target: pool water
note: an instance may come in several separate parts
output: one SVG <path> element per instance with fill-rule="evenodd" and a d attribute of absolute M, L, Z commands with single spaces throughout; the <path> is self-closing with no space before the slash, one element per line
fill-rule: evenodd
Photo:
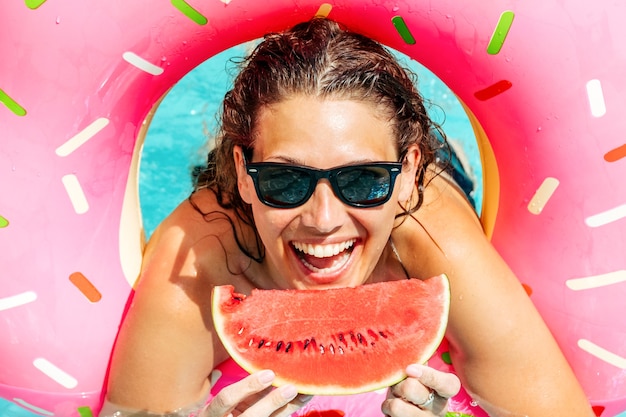
<path fill-rule="evenodd" d="M 214 57 L 197 67 L 172 88 L 157 110 L 146 135 L 139 172 L 139 193 L 144 229 L 148 238 L 155 228 L 191 191 L 191 172 L 194 166 L 202 164 L 206 157 L 210 134 L 216 127 L 216 114 L 224 94 L 229 87 L 236 68 L 230 58 L 244 56 L 251 45 L 242 45 L 230 49 Z M 471 126 L 463 109 L 453 93 L 437 78 L 422 66 L 401 55 L 402 61 L 418 75 L 418 86 L 425 98 L 434 104 L 429 109 L 432 118 L 443 126 L 447 136 L 461 145 L 473 174 L 478 179 L 475 193 L 479 212 L 481 206 L 480 197 L 482 193 L 482 173 L 478 149 Z M 34 414 L 8 401 L 0 399 L 0 417 L 29 417 L 52 414 Z"/>

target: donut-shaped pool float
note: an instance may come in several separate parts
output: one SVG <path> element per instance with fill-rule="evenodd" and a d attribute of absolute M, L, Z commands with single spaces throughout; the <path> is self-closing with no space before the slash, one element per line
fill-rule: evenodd
<path fill-rule="evenodd" d="M 314 1 L 310 0 L 132 0 L 28 0 L 4 2 L 0 16 L 0 163 L 1 170 L 0 229 L 0 397 L 43 416 L 89 416 L 98 412 L 111 349 L 139 268 L 143 243 L 137 193 L 137 167 L 146 116 L 169 88 L 200 63 L 231 46 L 280 30 L 318 14 L 326 15 L 419 61 L 445 82 L 466 106 L 482 151 L 485 191 L 483 223 L 495 246 L 516 273 L 554 333 L 599 416 L 613 417 L 626 411 L 626 322 L 623 318 L 626 289 L 626 118 L 622 115 L 626 105 L 626 3 L 607 0 L 593 2 L 468 0 L 413 0 L 406 2 L 367 0 Z"/>

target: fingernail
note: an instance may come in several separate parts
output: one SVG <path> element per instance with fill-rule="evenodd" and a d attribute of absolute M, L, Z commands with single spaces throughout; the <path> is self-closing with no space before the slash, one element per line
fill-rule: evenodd
<path fill-rule="evenodd" d="M 258 380 L 263 384 L 268 384 L 272 382 L 274 380 L 275 376 L 274 372 L 270 370 L 263 370 L 265 371 L 261 371 L 258 375 Z"/>
<path fill-rule="evenodd" d="M 423 366 L 414 364 L 407 366 L 406 371 L 407 374 L 413 377 L 420 378 L 423 374 Z"/>
<path fill-rule="evenodd" d="M 294 386 L 290 385 L 285 385 L 279 388 L 279 389 L 284 399 L 289 400 L 294 399 L 297 395 L 297 391 Z"/>
<path fill-rule="evenodd" d="M 299 401 L 304 404 L 305 403 L 309 402 L 313 397 L 312 395 L 300 395 L 299 397 Z"/>

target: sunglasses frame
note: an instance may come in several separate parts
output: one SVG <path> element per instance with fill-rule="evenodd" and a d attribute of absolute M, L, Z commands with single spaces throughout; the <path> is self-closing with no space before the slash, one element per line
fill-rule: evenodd
<path fill-rule="evenodd" d="M 274 162 L 268 162 L 248 163 L 244 155 L 244 165 L 249 176 L 252 178 L 257 196 L 262 203 L 273 208 L 293 208 L 298 207 L 306 203 L 312 196 L 320 180 L 324 178 L 328 180 L 336 197 L 345 204 L 351 207 L 360 208 L 370 208 L 379 206 L 386 203 L 390 199 L 394 189 L 396 179 L 402 170 L 402 162 L 374 162 L 359 164 L 344 165 L 328 169 L 320 169 L 291 164 Z M 360 168 L 370 168 L 368 167 L 382 168 L 388 173 L 390 182 L 388 194 L 382 199 L 370 204 L 356 203 L 352 202 L 345 198 L 337 182 L 337 176 L 347 169 Z M 277 204 L 265 199 L 259 185 L 259 175 L 262 170 L 267 168 L 287 168 L 303 172 L 313 179 L 310 183 L 304 198 L 296 203 Z"/>

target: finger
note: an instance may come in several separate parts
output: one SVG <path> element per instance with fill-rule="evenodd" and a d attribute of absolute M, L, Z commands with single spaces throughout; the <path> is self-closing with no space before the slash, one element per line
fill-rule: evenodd
<path fill-rule="evenodd" d="M 393 394 L 390 388 L 387 399 L 382 406 L 382 411 L 389 416 L 400 416 L 404 417 L 413 416 L 419 417 L 424 416 L 445 416 L 448 409 L 448 399 L 437 395 L 432 391 L 428 389 L 413 378 L 413 380 L 422 388 L 418 390 L 425 393 L 419 395 L 411 393 L 402 397 L 398 397 Z M 432 392 L 432 401 L 430 398 Z"/>
<path fill-rule="evenodd" d="M 307 395 L 299 394 L 296 398 L 280 409 L 271 416 L 274 417 L 287 417 L 292 415 L 300 409 L 310 401 L 314 397 Z"/>
<path fill-rule="evenodd" d="M 413 404 L 411 404 L 399 398 L 389 398 L 382 403 L 381 410 L 384 415 L 391 417 L 419 417 L 424 416 L 431 415 L 433 414 L 426 414 L 427 412 L 418 408 Z"/>
<path fill-rule="evenodd" d="M 406 367 L 406 372 L 409 377 L 416 378 L 420 383 L 433 390 L 437 393 L 437 395 L 446 399 L 453 397 L 460 391 L 461 385 L 459 378 L 454 374 L 436 370 L 427 366 L 417 364 L 413 364 Z"/>
<path fill-rule="evenodd" d="M 390 387 L 388 391 L 388 399 L 393 397 L 401 399 L 417 405 L 423 404 L 428 398 L 431 390 L 423 384 L 418 379 L 410 377 Z"/>
<path fill-rule="evenodd" d="M 270 392 L 263 398 L 258 401 L 241 414 L 241 417 L 255 417 L 275 415 L 274 413 L 278 411 L 278 415 L 281 409 L 290 408 L 286 406 L 296 399 L 298 394 L 296 388 L 291 385 L 284 385 Z M 294 402 L 292 407 L 300 408 Z"/>
<path fill-rule="evenodd" d="M 261 392 L 271 385 L 276 375 L 272 371 L 264 370 L 250 375 L 243 379 L 222 389 L 210 402 L 206 409 L 206 415 L 210 417 L 221 417 L 228 414 L 236 408 L 239 404 L 244 403 L 247 398 L 254 394 Z"/>

